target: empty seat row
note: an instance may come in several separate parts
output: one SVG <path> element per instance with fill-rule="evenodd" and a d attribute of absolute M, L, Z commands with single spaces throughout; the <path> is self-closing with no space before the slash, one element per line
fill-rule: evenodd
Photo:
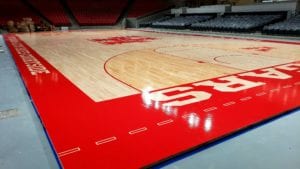
<path fill-rule="evenodd" d="M 171 18 L 171 16 L 166 16 L 156 19 L 150 21 L 142 22 L 138 25 L 141 27 L 148 27 L 152 26 L 152 23 L 159 22 L 161 22 L 167 20 Z"/>
<path fill-rule="evenodd" d="M 268 25 L 263 28 L 263 33 L 272 34 L 287 34 L 300 35 L 300 15 L 297 15 L 287 20 L 273 24 Z"/>
<path fill-rule="evenodd" d="M 202 22 L 212 18 L 214 16 L 206 15 L 186 15 L 188 16 L 183 16 L 175 17 L 165 20 L 161 21 L 157 21 L 152 23 L 152 27 L 159 28 L 170 28 L 181 29 L 186 28 L 193 24 L 194 23 Z"/>
<path fill-rule="evenodd" d="M 56 26 L 70 26 L 71 24 L 68 17 L 65 12 L 61 3 L 60 0 L 53 0 L 49 1 L 41 0 L 27 0 L 28 3 L 32 5 L 35 9 L 39 11 L 39 13 L 43 15 L 50 23 Z"/>
<path fill-rule="evenodd" d="M 283 18 L 283 16 L 281 15 L 255 15 L 251 14 L 249 15 L 225 15 L 224 17 L 220 17 L 204 22 L 199 23 L 195 23 L 191 25 L 191 29 L 196 30 L 208 30 L 227 31 L 251 31 L 256 30 L 263 27 L 265 25 L 279 20 Z"/>
<path fill-rule="evenodd" d="M 33 18 L 31 19 L 35 22 L 39 22 L 40 20 L 38 16 L 21 0 L 1 0 L 0 3 L 0 26 L 2 26 L 6 25 L 8 21 L 12 20 L 16 22 L 19 22 L 23 20 L 23 18 Z"/>
<path fill-rule="evenodd" d="M 57 0 L 46 1 L 44 0 L 0 0 L 0 26 L 6 25 L 9 20 L 14 20 L 12 21 L 18 22 L 22 20 L 22 18 L 32 18 L 34 22 L 39 23 L 41 19 L 40 16 L 41 16 L 52 24 L 56 26 L 70 26 L 71 23 L 67 14 L 63 6 L 63 2 L 66 2 L 67 7 L 69 8 L 77 21 L 81 26 L 88 25 L 114 25 L 118 20 L 125 10 L 127 10 L 129 6 L 129 0 L 112 0 L 108 1 L 102 0 L 63 0 L 65 1 Z M 154 0 L 150 1 L 138 0 L 134 0 L 128 12 L 128 17 L 137 17 L 145 15 L 165 9 L 171 6 L 163 0 Z"/>
<path fill-rule="evenodd" d="M 90 0 L 67 0 L 67 3 L 76 19 L 80 26 L 81 25 L 111 25 L 116 24 L 116 23 L 126 6 L 128 2 L 128 0 L 112 0 L 108 1 Z"/>

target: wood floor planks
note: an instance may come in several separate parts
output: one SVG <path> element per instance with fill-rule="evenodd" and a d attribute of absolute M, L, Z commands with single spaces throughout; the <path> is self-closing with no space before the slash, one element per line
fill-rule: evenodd
<path fill-rule="evenodd" d="M 154 89 L 158 89 L 167 87 L 206 79 L 260 68 L 300 60 L 300 50 L 298 46 L 293 48 L 289 45 L 268 42 L 252 41 L 232 39 L 177 35 L 125 30 L 103 30 L 99 31 L 79 31 L 55 33 L 20 34 L 18 36 L 79 88 L 96 102 L 136 94 L 148 86 Z M 109 45 L 92 41 L 94 39 L 108 39 L 114 37 L 128 37 L 135 36 L 155 39 L 144 42 L 139 42 L 114 44 Z"/>

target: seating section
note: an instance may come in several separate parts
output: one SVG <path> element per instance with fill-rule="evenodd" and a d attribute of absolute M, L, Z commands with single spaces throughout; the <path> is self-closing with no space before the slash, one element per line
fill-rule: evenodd
<path fill-rule="evenodd" d="M 263 29 L 263 33 L 274 34 L 285 34 L 296 35 L 300 35 L 300 15 L 295 16 L 285 21 L 269 25 L 264 27 Z"/>
<path fill-rule="evenodd" d="M 196 23 L 202 22 L 212 18 L 214 17 L 210 15 L 188 15 L 186 16 L 173 17 L 173 18 L 162 21 L 160 21 L 152 23 L 152 27 L 159 28 L 170 28 L 181 29 L 188 28 L 191 24 Z"/>
<path fill-rule="evenodd" d="M 170 7 L 170 4 L 166 3 L 166 1 L 164 0 L 148 0 L 150 1 L 144 0 L 135 0 L 129 12 L 128 13 L 128 17 L 138 17 L 143 16 L 156 12 L 166 9 Z"/>
<path fill-rule="evenodd" d="M 24 18 L 29 17 L 27 18 L 32 18 L 35 23 L 39 22 L 39 17 L 25 5 L 22 1 L 23 0 L 1 0 L 0 3 L 0 25 L 2 26 L 6 25 L 9 20 L 14 20 L 12 21 L 18 22 L 22 20 Z"/>
<path fill-rule="evenodd" d="M 49 21 L 54 25 L 57 26 L 67 26 L 71 25 L 71 24 L 68 17 L 65 12 L 61 3 L 60 0 L 53 0 L 49 1 L 41 0 L 27 0 L 28 2 L 29 3 L 34 7 Z"/>
<path fill-rule="evenodd" d="M 84 26 L 85 25 L 111 25 L 115 24 L 128 3 L 128 0 L 108 0 L 110 1 L 102 0 L 67 0 L 67 3 L 76 19 L 80 25 Z"/>
<path fill-rule="evenodd" d="M 64 9 L 62 2 L 66 1 L 66 3 L 75 17 L 80 26 L 103 25 L 112 25 L 116 24 L 121 15 L 127 11 L 128 7 L 131 7 L 128 12 L 128 17 L 138 17 L 147 15 L 171 7 L 165 0 L 153 0 L 149 1 L 139 0 L 133 0 L 131 6 L 129 6 L 129 0 L 64 0 L 64 1 L 58 0 L 44 1 L 46 0 L 0 0 L 0 26 L 9 27 L 12 32 L 16 32 L 23 25 L 34 25 L 34 22 L 40 24 L 41 22 L 39 15 L 43 15 L 50 23 L 56 26 L 70 26 L 71 24 L 67 14 Z M 300 35 L 300 14 L 284 21 L 285 13 L 226 13 L 225 15 L 215 18 L 216 15 L 210 14 L 187 14 L 175 17 L 174 15 L 169 14 L 157 19 L 140 23 L 140 27 L 170 28 L 175 29 L 183 29 L 188 28 L 194 30 L 225 31 L 236 32 L 248 32 L 260 30 L 264 33 L 271 34 L 287 34 Z M 38 11 L 36 14 L 32 7 L 34 7 Z"/>
<path fill-rule="evenodd" d="M 157 22 L 161 22 L 169 19 L 173 17 L 170 16 L 165 16 L 154 20 L 143 22 L 139 24 L 139 27 L 151 27 L 153 23 Z"/>
<path fill-rule="evenodd" d="M 223 17 L 216 18 L 205 22 L 197 23 L 191 25 L 191 29 L 196 30 L 206 30 L 227 31 L 252 31 L 256 29 L 261 28 L 265 25 L 283 19 L 282 15 L 260 15 L 251 14 L 247 15 L 226 15 Z"/>

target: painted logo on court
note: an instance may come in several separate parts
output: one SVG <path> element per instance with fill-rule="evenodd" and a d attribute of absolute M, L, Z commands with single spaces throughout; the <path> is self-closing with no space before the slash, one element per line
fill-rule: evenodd
<path fill-rule="evenodd" d="M 91 41 L 107 45 L 113 45 L 129 43 L 139 43 L 150 42 L 158 38 L 147 37 L 139 36 L 119 36 L 117 37 L 113 37 L 102 39 L 90 39 L 90 41 Z"/>
<path fill-rule="evenodd" d="M 267 52 L 275 48 L 272 47 L 264 46 L 261 47 L 253 47 L 243 48 L 241 49 L 252 50 L 262 52 Z"/>

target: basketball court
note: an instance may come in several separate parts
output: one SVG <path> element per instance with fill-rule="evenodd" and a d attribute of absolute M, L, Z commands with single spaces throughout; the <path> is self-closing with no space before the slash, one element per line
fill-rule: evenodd
<path fill-rule="evenodd" d="M 299 107 L 300 101 L 300 41 L 254 39 L 185 34 L 167 33 L 128 29 L 126 30 L 88 30 L 60 32 L 49 32 L 29 34 L 8 34 L 4 35 L 6 42 L 12 53 L 21 75 L 56 153 L 64 168 L 125 168 L 136 168 L 149 167 L 181 154 L 208 144 L 232 134 L 276 117 Z"/>

